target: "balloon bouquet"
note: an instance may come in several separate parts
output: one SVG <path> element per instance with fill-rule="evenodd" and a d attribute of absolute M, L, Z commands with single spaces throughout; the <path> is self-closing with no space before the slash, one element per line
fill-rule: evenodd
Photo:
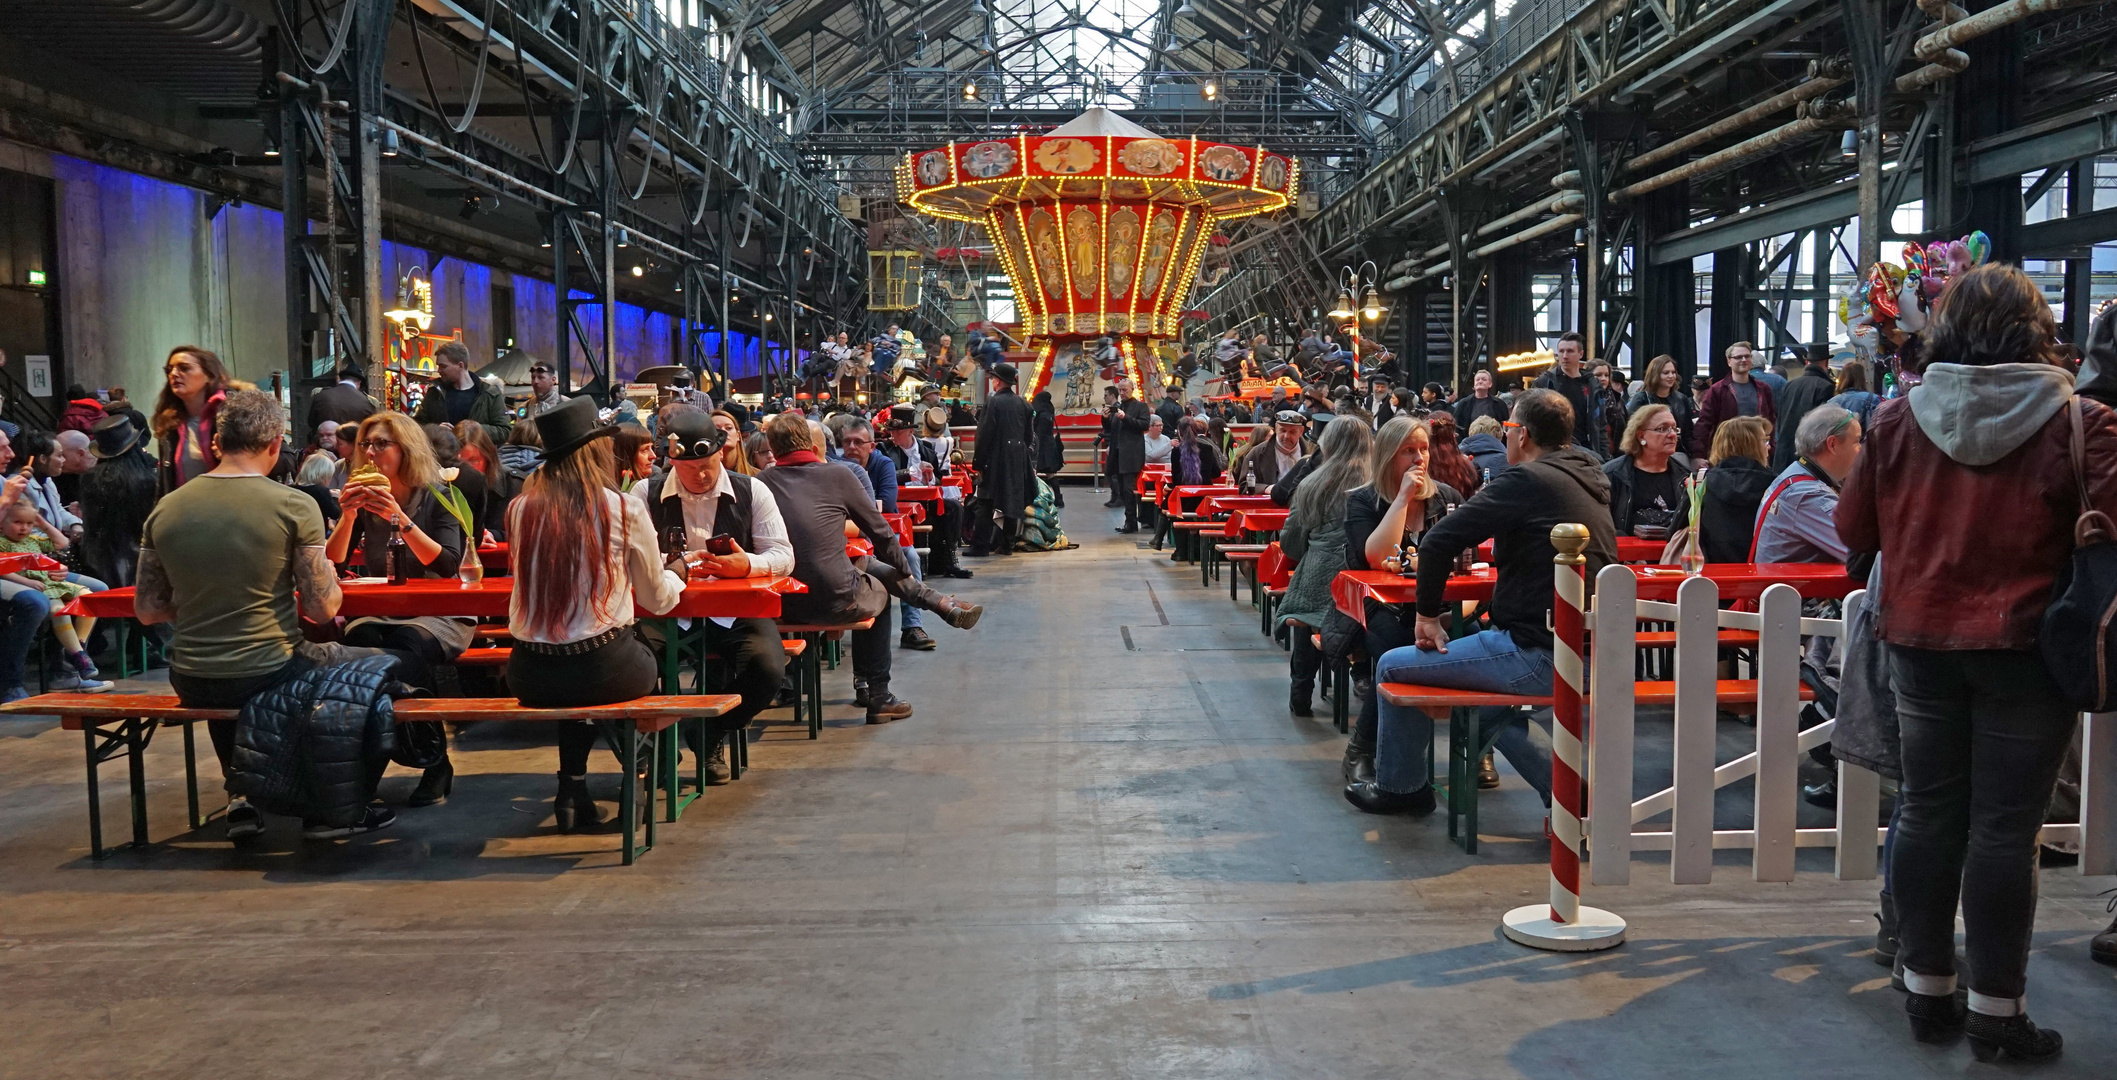
<path fill-rule="evenodd" d="M 1878 391 L 1890 398 L 1916 380 L 1916 373 L 1897 370 L 1897 358 L 1902 347 L 1925 329 L 1932 305 L 1945 290 L 1952 277 L 1990 259 L 1991 239 L 1981 231 L 1974 231 L 1957 241 L 1939 240 L 1923 246 L 1914 241 L 1904 244 L 1901 264 L 1883 262 L 1873 265 L 1864 281 L 1856 282 L 1852 291 L 1838 299 L 1838 316 L 1850 335 L 1854 355 L 1868 365 L 1880 381 Z"/>

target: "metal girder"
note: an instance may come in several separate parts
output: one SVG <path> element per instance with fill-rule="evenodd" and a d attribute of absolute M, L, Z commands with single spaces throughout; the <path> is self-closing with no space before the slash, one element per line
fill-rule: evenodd
<path fill-rule="evenodd" d="M 653 131 L 638 131 L 639 141 L 658 143 L 643 148 L 641 166 L 665 159 L 678 180 L 717 173 L 758 195 L 760 210 L 812 239 L 817 246 L 864 273 L 865 238 L 837 212 L 834 195 L 811 180 L 790 143 L 756 111 L 720 92 L 723 69 L 646 3 L 603 4 L 592 0 L 496 0 L 509 14 L 490 29 L 482 24 L 483 6 L 463 0 L 409 0 L 475 42 L 491 35 L 494 59 L 511 64 L 521 55 L 532 82 L 542 82 L 556 118 L 570 117 L 581 94 L 604 93 L 610 105 L 663 120 Z M 651 82 L 641 72 L 657 73 Z"/>
<path fill-rule="evenodd" d="M 1342 251 L 1419 210 L 1441 185 L 1471 178 L 1482 168 L 1556 126 L 1565 107 L 1608 94 L 1714 36 L 1730 24 L 1770 4 L 1770 0 L 1699 0 L 1674 6 L 1660 0 L 1591 0 L 1534 43 L 1512 42 L 1524 51 L 1497 66 L 1430 127 L 1412 134 L 1407 142 L 1313 220 L 1318 246 L 1326 255 Z M 1510 43 L 1505 37 L 1495 47 L 1503 52 Z M 1532 23 L 1516 24 L 1526 34 Z"/>

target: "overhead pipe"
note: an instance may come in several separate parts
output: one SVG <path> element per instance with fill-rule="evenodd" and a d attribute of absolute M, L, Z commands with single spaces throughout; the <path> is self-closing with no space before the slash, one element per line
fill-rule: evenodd
<path fill-rule="evenodd" d="M 2054 12 L 2084 5 L 2095 0 L 2009 0 L 1973 15 L 1945 0 L 1920 0 L 1919 8 L 1944 24 L 1919 38 L 1913 46 L 1914 56 L 1929 63 L 1898 78 L 1894 85 L 1899 92 L 1913 92 L 1955 75 L 1968 66 L 1969 56 L 1955 47 L 1978 37 L 2035 15 Z"/>
<path fill-rule="evenodd" d="M 1824 101 L 1803 103 L 1801 118 L 1671 170 L 1652 176 L 1611 192 L 1610 201 L 1624 201 L 1767 154 L 1824 130 L 1836 130 L 1853 127 L 1857 120 L 1840 104 Z"/>
<path fill-rule="evenodd" d="M 1474 232 L 1473 236 L 1484 236 L 1499 232 L 1513 225 L 1547 213 L 1555 214 L 1580 209 L 1584 206 L 1585 198 L 1584 193 L 1575 190 L 1561 192 L 1548 202 L 1538 202 L 1482 225 Z"/>
<path fill-rule="evenodd" d="M 1581 170 L 1576 169 L 1563 171 L 1553 176 L 1550 181 L 1552 187 L 1559 190 L 1579 189 L 1582 179 Z"/>
<path fill-rule="evenodd" d="M 1509 247 L 1578 225 L 1586 219 L 1583 214 L 1573 213 L 1557 217 L 1487 244 L 1468 253 L 1469 258 L 1481 258 Z"/>
<path fill-rule="evenodd" d="M 1920 52 L 1921 42 L 1914 42 L 1914 54 L 1928 64 L 1896 79 L 1893 85 L 1897 91 L 1907 93 L 1916 91 L 1957 74 L 1969 65 L 1967 53 L 1951 48 L 1929 46 Z M 1940 29 L 1969 16 L 1964 9 L 1948 0 L 1917 0 L 1917 8 L 1937 21 Z"/>
<path fill-rule="evenodd" d="M 1698 130 L 1638 155 L 1625 162 L 1626 171 L 1636 171 L 1645 169 L 1705 143 L 1746 128 L 1766 117 L 1819 96 L 1848 82 L 1849 76 L 1841 63 L 1811 63 L 1810 78 L 1783 92 Z"/>

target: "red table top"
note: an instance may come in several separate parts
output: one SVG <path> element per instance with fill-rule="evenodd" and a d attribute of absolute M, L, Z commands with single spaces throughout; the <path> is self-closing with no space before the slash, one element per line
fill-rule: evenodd
<path fill-rule="evenodd" d="M 1208 498 L 1202 505 L 1201 511 L 1208 513 L 1228 513 L 1238 509 L 1271 509 L 1276 507 L 1269 495 L 1250 495 L 1226 494 Z"/>
<path fill-rule="evenodd" d="M 341 585 L 344 598 L 339 614 L 346 617 L 381 616 L 408 617 L 415 616 L 506 617 L 513 578 L 485 578 L 478 586 L 467 589 L 456 579 L 429 578 L 412 580 L 403 585 L 348 583 Z M 690 582 L 675 608 L 661 617 L 747 617 L 774 618 L 780 615 L 782 594 L 806 592 L 806 587 L 792 577 L 759 577 L 738 579 L 710 579 Z M 67 613 L 109 617 L 132 617 L 134 589 L 125 588 L 79 597 L 65 609 Z M 637 617 L 656 617 L 638 609 Z"/>
<path fill-rule="evenodd" d="M 1632 536 L 1621 535 L 1616 537 L 1618 561 L 1629 564 L 1638 563 L 1650 564 L 1658 562 L 1667 545 L 1666 541 L 1644 539 Z M 1479 545 L 1476 556 L 1481 561 L 1492 561 L 1493 541 L 1488 539 Z"/>
<path fill-rule="evenodd" d="M 1771 584 L 1786 583 L 1808 598 L 1841 598 L 1864 586 L 1846 575 L 1842 565 L 1822 563 L 1790 563 L 1786 564 L 1706 564 L 1702 574 L 1717 583 L 1722 599 L 1757 599 Z M 1385 604 L 1408 605 L 1416 601 L 1416 580 L 1386 571 L 1344 570 L 1333 579 L 1332 596 L 1339 610 L 1364 625 L 1366 599 L 1371 598 Z M 1496 581 L 1496 571 L 1488 567 L 1468 575 L 1450 576 L 1443 598 L 1448 602 L 1490 600 Z M 1653 567 L 1666 573 L 1639 573 L 1637 593 L 1639 599 L 1672 602 L 1684 577 L 1676 567 Z"/>
<path fill-rule="evenodd" d="M 939 502 L 943 498 L 940 486 L 918 485 L 899 485 L 897 492 L 898 501 Z"/>
<path fill-rule="evenodd" d="M 1290 514 L 1290 509 L 1267 507 L 1263 508 L 1243 508 L 1232 511 L 1229 519 L 1230 535 L 1238 535 L 1244 532 L 1276 532 L 1283 528 Z"/>
<path fill-rule="evenodd" d="M 64 564 L 47 555 L 31 552 L 0 554 L 0 574 L 9 574 L 27 571 L 41 571 L 49 573 L 64 573 L 68 570 Z"/>

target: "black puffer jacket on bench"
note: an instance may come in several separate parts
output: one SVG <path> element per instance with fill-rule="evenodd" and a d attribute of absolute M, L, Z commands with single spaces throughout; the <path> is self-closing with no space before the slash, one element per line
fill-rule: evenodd
<path fill-rule="evenodd" d="M 391 676 L 395 657 L 377 656 L 312 670 L 262 692 L 245 704 L 239 716 L 228 788 L 263 811 L 330 825 L 351 825 L 361 818 L 366 800 L 365 781 L 370 762 L 391 756 L 396 736 L 391 692 L 410 690 Z"/>

